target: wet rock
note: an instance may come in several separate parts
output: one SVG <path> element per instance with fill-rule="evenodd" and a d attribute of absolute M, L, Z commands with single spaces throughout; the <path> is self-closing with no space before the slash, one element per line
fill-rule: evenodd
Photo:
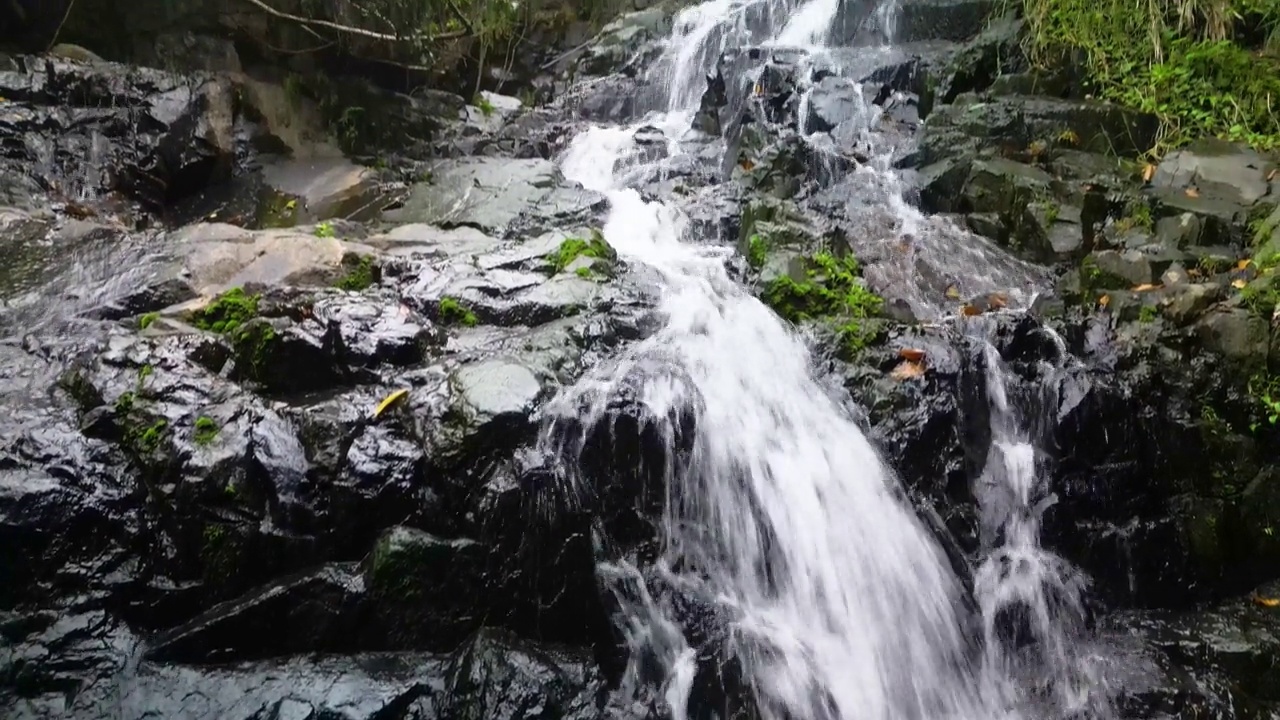
<path fill-rule="evenodd" d="M 896 10 L 892 40 L 901 43 L 929 40 L 965 40 L 973 37 L 983 30 L 988 18 L 997 4 L 992 0 L 904 0 Z M 884 37 L 882 13 L 870 11 L 864 4 L 849 3 L 843 6 L 843 12 L 836 19 L 837 35 L 847 44 L 869 44 Z"/>
<path fill-rule="evenodd" d="M 841 123 L 855 119 L 867 106 L 860 87 L 850 80 L 836 76 L 828 76 L 817 83 L 811 91 L 808 122 L 804 130 L 806 134 L 814 132 L 829 132 L 835 130 Z"/>
<path fill-rule="evenodd" d="M 587 75 L 602 76 L 629 71 L 634 72 L 632 64 L 644 49 L 646 44 L 666 36 L 671 29 L 671 15 L 669 9 L 656 7 L 624 14 L 603 27 L 598 35 L 585 49 L 577 60 L 576 71 Z"/>
<path fill-rule="evenodd" d="M 157 311 L 203 296 L 209 298 L 230 288 L 249 286 L 274 288 L 286 286 L 311 287 L 331 286 L 349 274 L 351 263 L 359 264 L 358 254 L 372 252 L 371 248 L 343 241 L 326 233 L 319 233 L 314 229 L 288 229 L 253 231 L 222 223 L 200 223 L 168 234 L 157 243 L 167 262 L 153 264 L 147 277 L 123 294 L 98 310 L 102 316 L 119 318 Z"/>
<path fill-rule="evenodd" d="M 1228 202 L 1247 207 L 1270 193 L 1269 175 L 1275 164 L 1248 146 L 1207 138 L 1198 141 L 1185 148 L 1172 152 L 1161 161 L 1151 181 L 1152 188 L 1184 191 L 1193 188 L 1202 195 L 1216 196 Z"/>
<path fill-rule="evenodd" d="M 439 699 L 445 689 L 449 658 L 419 653 L 367 653 L 355 655 L 282 658 L 217 666 L 170 665 L 144 662 L 116 691 L 122 715 L 129 717 L 200 715 L 238 720 L 291 720 L 295 718 L 341 716 L 365 720 L 388 718 L 399 720 L 429 720 L 438 716 Z M 82 707 L 75 719 L 96 717 L 90 707 Z"/>
<path fill-rule="evenodd" d="M 400 223 L 428 223 L 447 227 L 470 226 L 499 237 L 518 228 L 539 231 L 581 223 L 603 209 L 606 201 L 599 194 L 567 185 L 554 164 L 543 159 L 506 160 L 471 158 L 440 163 L 432 170 L 430 182 L 415 186 L 401 208 L 386 213 L 387 219 Z"/>
<path fill-rule="evenodd" d="M 486 629 L 479 632 L 469 644 L 460 650 L 452 662 L 445 702 L 449 716 L 468 719 L 521 720 L 535 707 L 547 717 L 582 720 L 599 717 L 604 697 L 604 684 L 589 655 L 577 651 L 533 644 L 503 632 Z"/>
<path fill-rule="evenodd" d="M 278 210 L 267 219 L 269 224 L 281 227 L 312 223 L 337 218 L 359 220 L 373 219 L 382 208 L 380 186 L 373 171 L 340 158 L 320 160 L 304 160 L 282 161 L 266 165 L 262 172 L 267 205 Z"/>
<path fill-rule="evenodd" d="M 451 650 L 484 621 L 486 611 L 494 600 L 487 596 L 484 573 L 487 552 L 484 547 L 473 541 L 464 539 L 447 540 L 412 528 L 398 526 L 385 531 L 365 561 L 364 579 L 372 608 L 366 633 L 379 636 L 387 649 L 426 649 L 444 651 Z"/>
<path fill-rule="evenodd" d="M 148 660 L 197 664 L 256 660 L 285 655 L 319 652 L 349 652 L 360 646 L 362 618 L 355 610 L 365 592 L 351 566 L 334 565 L 266 586 L 242 598 L 215 607 L 190 622 L 159 637 L 148 650 L 146 656 Z"/>
<path fill-rule="evenodd" d="M 111 190 L 120 190 L 154 207 L 162 207 L 230 174 L 234 153 L 232 88 L 226 80 L 203 77 L 190 78 L 111 64 L 86 64 L 48 58 L 26 57 L 19 59 L 20 70 L 0 73 L 0 96 L 7 98 L 1 112 L 6 130 L 3 159 L 10 172 L 34 178 L 52 192 L 68 197 L 96 196 Z"/>

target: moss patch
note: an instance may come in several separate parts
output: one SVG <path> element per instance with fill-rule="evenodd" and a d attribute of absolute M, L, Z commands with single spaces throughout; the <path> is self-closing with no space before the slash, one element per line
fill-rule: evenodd
<path fill-rule="evenodd" d="M 568 238 L 561 242 L 558 248 L 548 258 L 553 269 L 557 273 L 562 271 L 581 256 L 605 261 L 611 263 L 616 261 L 617 257 L 616 253 L 599 231 L 593 231 L 590 238 Z"/>
<path fill-rule="evenodd" d="M 467 327 L 478 325 L 477 315 L 455 298 L 445 297 L 440 300 L 438 308 L 438 317 L 440 322 L 446 325 L 461 325 Z"/>
<path fill-rule="evenodd" d="M 830 253 L 818 253 L 810 257 L 799 259 L 800 272 L 781 276 L 768 283 L 762 294 L 762 300 L 783 318 L 793 323 L 820 322 L 831 326 L 840 338 L 842 354 L 848 356 L 855 354 L 874 338 L 878 329 L 872 320 L 882 307 L 884 300 L 864 286 L 859 276 L 857 262 L 852 256 L 838 257 Z"/>
<path fill-rule="evenodd" d="M 248 295 L 241 287 L 235 287 L 221 294 L 205 307 L 192 313 L 191 321 L 196 327 L 218 333 L 229 333 L 244 323 L 258 315 L 259 295 Z"/>
<path fill-rule="evenodd" d="M 267 360 L 272 347 L 279 337 L 276 330 L 269 322 L 260 319 L 240 326 L 230 333 L 231 344 L 235 355 L 236 367 L 243 376 L 256 381 L 263 381 L 266 374 Z"/>
<path fill-rule="evenodd" d="M 219 432 L 219 428 L 217 424 L 213 419 L 206 416 L 200 416 L 195 420 L 193 439 L 196 444 L 203 446 L 211 444 L 216 438 Z"/>
<path fill-rule="evenodd" d="M 159 317 L 159 312 L 148 312 L 139 317 L 138 324 L 139 328 L 144 330 L 151 326 Z"/>
<path fill-rule="evenodd" d="M 371 256 L 361 256 L 334 285 L 340 289 L 357 292 L 366 289 L 374 284 L 377 279 L 377 269 L 374 264 Z"/>
<path fill-rule="evenodd" d="M 753 234 L 748 238 L 745 257 L 749 266 L 753 269 L 757 271 L 764 267 L 768 257 L 769 247 L 768 241 L 761 234 Z"/>

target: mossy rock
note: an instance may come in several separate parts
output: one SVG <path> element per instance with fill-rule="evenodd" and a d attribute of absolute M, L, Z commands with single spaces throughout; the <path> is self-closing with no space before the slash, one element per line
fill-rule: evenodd
<path fill-rule="evenodd" d="M 852 358 L 880 334 L 881 324 L 877 318 L 883 306 L 883 299 L 867 288 L 862 282 L 856 260 L 851 255 L 839 256 L 822 251 L 813 255 L 798 257 L 790 263 L 789 272 L 768 282 L 762 290 L 761 299 L 783 318 L 793 323 L 818 323 L 832 330 L 838 339 L 837 355 L 846 359 Z"/>

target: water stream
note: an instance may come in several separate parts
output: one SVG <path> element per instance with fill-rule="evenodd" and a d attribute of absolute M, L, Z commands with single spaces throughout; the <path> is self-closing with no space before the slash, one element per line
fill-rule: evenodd
<path fill-rule="evenodd" d="M 1036 513 L 1042 510 L 1034 441 L 1005 392 L 1005 368 L 994 350 L 988 360 L 994 441 L 987 470 L 979 482 L 990 538 L 975 588 L 983 632 L 970 632 L 972 604 L 933 537 L 902 498 L 895 478 L 844 407 L 816 375 L 806 344 L 792 328 L 736 283 L 726 269 L 727 246 L 699 239 L 675 201 L 647 201 L 630 183 L 641 165 L 632 136 L 639 127 L 657 127 L 667 136 L 671 155 L 680 155 L 708 72 L 724 48 L 755 44 L 801 46 L 818 55 L 840 8 L 836 0 L 746 2 L 713 0 L 681 12 L 658 69 L 667 76 L 667 103 L 629 127 L 591 126 L 577 136 L 561 161 L 564 175 L 608 196 L 612 208 L 602 232 L 623 258 L 656 271 L 666 326 L 615 363 L 598 369 L 560 401 L 576 407 L 593 392 L 595 412 L 603 412 L 602 390 L 634 379 L 637 366 L 674 366 L 686 382 L 672 382 L 670 372 L 647 375 L 639 395 L 657 418 L 685 404 L 697 407 L 696 436 L 687 462 L 666 469 L 668 493 L 660 569 L 669 581 L 713 604 L 732 621 L 731 654 L 737 659 L 765 717 L 803 720 L 1021 717 L 1029 695 L 1068 711 L 1079 708 L 1088 692 L 1067 669 L 1082 585 L 1065 564 L 1040 549 Z M 603 564 L 600 575 L 615 587 L 627 615 L 622 631 L 636 659 L 626 681 L 637 689 L 658 664 L 662 693 L 674 719 L 683 720 L 694 672 L 693 652 L 668 609 L 650 597 L 641 573 L 626 563 Z M 895 218 L 898 235 L 928 235 L 936 226 L 902 200 L 902 182 L 882 156 L 859 168 L 877 189 L 860 200 Z M 1000 635 L 1014 613 L 1035 629 L 1039 661 L 1025 661 L 1024 645 Z M 995 287 L 1028 276 L 1014 260 L 988 264 L 975 255 L 974 268 L 1008 267 L 1019 271 L 988 278 Z M 886 38 L 892 40 L 895 4 L 889 0 L 874 9 Z M 1033 664 L 1043 690 L 1029 689 L 1019 671 Z M 947 241 L 978 247 L 979 240 L 946 227 Z"/>

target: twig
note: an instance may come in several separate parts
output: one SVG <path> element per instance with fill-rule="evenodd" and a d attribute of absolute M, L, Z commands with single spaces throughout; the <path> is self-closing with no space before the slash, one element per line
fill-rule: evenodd
<path fill-rule="evenodd" d="M 56 43 L 57 39 L 67 20 L 71 11 L 74 6 L 75 0 L 69 0 L 63 16 L 52 37 L 46 50 L 46 52 L 51 49 Z"/>
<path fill-rule="evenodd" d="M 323 20 L 307 18 L 286 13 L 270 6 L 261 0 L 245 0 L 270 15 L 306 26 L 322 27 L 344 33 L 395 43 L 403 42 L 405 38 Z M 469 31 L 463 30 L 431 36 L 432 40 L 447 40 L 465 37 Z"/>

